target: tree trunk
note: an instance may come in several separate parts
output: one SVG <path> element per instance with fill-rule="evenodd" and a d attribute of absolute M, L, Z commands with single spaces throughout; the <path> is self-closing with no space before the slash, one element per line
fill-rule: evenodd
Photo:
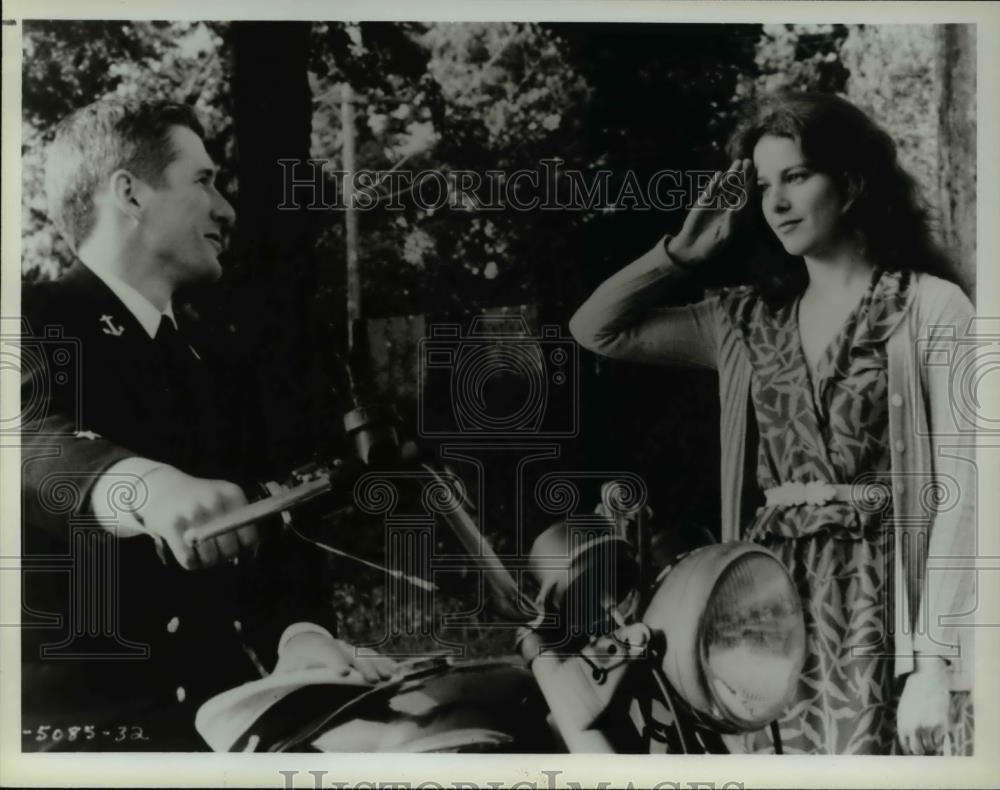
<path fill-rule="evenodd" d="M 317 335 L 314 317 L 316 268 L 315 249 L 322 212 L 308 210 L 309 198 L 302 193 L 294 194 L 299 208 L 279 210 L 284 194 L 284 174 L 279 159 L 292 159 L 303 164 L 294 171 L 299 180 L 306 178 L 311 138 L 312 101 L 308 78 L 310 23 L 293 22 L 237 22 L 232 25 L 234 121 L 238 160 L 237 232 L 233 252 L 240 263 L 241 281 L 237 286 L 239 332 L 259 374 L 262 421 L 262 452 L 268 452 L 277 470 L 286 470 L 307 460 L 318 438 L 335 431 L 340 416 L 327 398 L 330 390 L 322 357 L 330 356 L 327 344 Z"/>
<path fill-rule="evenodd" d="M 976 282 L 976 179 L 977 173 L 976 30 L 974 25 L 949 24 L 940 26 L 937 33 L 938 55 L 938 77 L 940 88 L 938 181 L 942 242 L 957 264 L 964 284 L 974 293 Z"/>

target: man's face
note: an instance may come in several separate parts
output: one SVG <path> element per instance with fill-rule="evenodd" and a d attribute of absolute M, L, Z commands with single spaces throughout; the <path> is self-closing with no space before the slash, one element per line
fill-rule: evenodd
<path fill-rule="evenodd" d="M 164 170 L 161 187 L 148 187 L 144 194 L 143 212 L 139 230 L 142 246 L 150 252 L 176 286 L 217 279 L 222 274 L 218 257 L 223 248 L 227 231 L 236 219 L 232 205 L 216 190 L 214 183 L 216 169 L 198 135 L 187 127 L 175 126 L 169 134 L 177 156 Z"/>

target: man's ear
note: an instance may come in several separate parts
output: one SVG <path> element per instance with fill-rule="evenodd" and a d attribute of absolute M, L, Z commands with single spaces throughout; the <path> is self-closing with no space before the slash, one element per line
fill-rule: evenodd
<path fill-rule="evenodd" d="M 143 182 L 128 170 L 118 169 L 110 177 L 108 196 L 112 204 L 121 212 L 138 221 L 142 217 L 145 191 Z"/>
<path fill-rule="evenodd" d="M 855 173 L 846 173 L 844 178 L 845 188 L 845 202 L 841 209 L 841 214 L 846 214 L 862 194 L 865 186 L 864 178 L 861 174 Z"/>

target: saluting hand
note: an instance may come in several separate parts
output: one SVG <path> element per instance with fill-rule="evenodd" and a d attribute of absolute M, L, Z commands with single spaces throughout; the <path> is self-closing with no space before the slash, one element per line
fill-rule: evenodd
<path fill-rule="evenodd" d="M 667 249 L 670 256 L 681 266 L 691 266 L 700 264 L 714 256 L 733 235 L 736 216 L 747 206 L 749 191 L 749 180 L 752 176 L 753 166 L 751 159 L 734 160 L 727 172 L 717 171 L 688 214 L 680 231 L 668 244 Z"/>
<path fill-rule="evenodd" d="M 237 557 L 241 552 L 252 551 L 260 541 L 257 527 L 252 524 L 231 532 L 189 546 L 185 539 L 185 533 L 192 528 L 247 504 L 246 496 L 239 486 L 228 481 L 193 477 L 168 464 L 155 469 L 143 478 L 147 488 L 145 501 L 135 514 L 146 531 L 153 536 L 164 541 L 180 565 L 187 570 L 206 568 Z"/>

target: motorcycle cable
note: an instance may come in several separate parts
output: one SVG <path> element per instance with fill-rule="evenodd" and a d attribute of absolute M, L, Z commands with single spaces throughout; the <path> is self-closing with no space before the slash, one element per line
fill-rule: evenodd
<path fill-rule="evenodd" d="M 426 591 L 433 592 L 439 590 L 438 586 L 431 581 L 407 574 L 400 570 L 390 568 L 355 555 L 303 534 L 289 519 L 285 526 L 299 539 L 329 553 L 358 563 L 374 570 L 381 571 L 393 578 L 408 583 Z"/>
<path fill-rule="evenodd" d="M 667 681 L 659 667 L 651 666 L 651 673 L 657 685 L 661 695 L 673 719 L 673 726 L 677 734 L 684 754 L 691 754 L 691 752 L 684 735 L 682 723 L 674 704 L 673 696 Z"/>

